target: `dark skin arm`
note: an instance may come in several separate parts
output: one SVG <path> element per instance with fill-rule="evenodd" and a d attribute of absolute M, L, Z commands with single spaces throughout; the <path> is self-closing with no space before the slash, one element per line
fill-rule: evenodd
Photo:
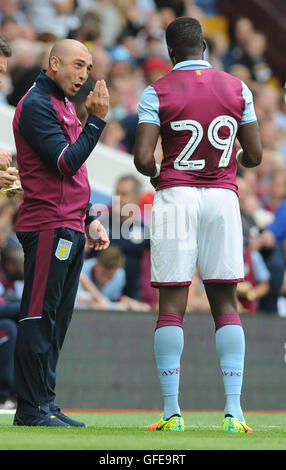
<path fill-rule="evenodd" d="M 156 172 L 156 163 L 155 159 L 154 154 L 160 133 L 160 127 L 154 124 L 148 123 L 142 123 L 138 125 L 136 133 L 136 141 L 134 153 L 134 162 L 135 166 L 139 172 L 146 176 L 152 177 Z"/>
<path fill-rule="evenodd" d="M 239 130 L 237 135 L 238 139 L 243 151 L 239 154 L 238 162 L 241 163 L 244 167 L 251 168 L 257 166 L 261 163 L 262 157 L 262 149 L 259 129 L 257 121 L 242 125 Z"/>

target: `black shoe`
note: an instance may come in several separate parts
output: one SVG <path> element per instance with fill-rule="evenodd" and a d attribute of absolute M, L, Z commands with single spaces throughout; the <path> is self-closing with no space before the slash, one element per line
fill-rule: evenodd
<path fill-rule="evenodd" d="M 51 405 L 50 407 L 51 413 L 63 422 L 70 426 L 82 427 L 86 427 L 85 423 L 78 421 L 74 420 L 63 413 L 60 408 L 56 405 Z"/>
<path fill-rule="evenodd" d="M 71 426 L 62 421 L 52 414 L 44 413 L 43 411 L 39 411 L 39 413 L 34 415 L 20 415 L 16 413 L 14 417 L 13 426 L 42 426 L 63 427 L 69 427 Z"/>

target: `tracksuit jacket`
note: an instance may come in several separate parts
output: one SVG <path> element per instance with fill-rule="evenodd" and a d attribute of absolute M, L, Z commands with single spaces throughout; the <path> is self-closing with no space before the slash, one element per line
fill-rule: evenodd
<path fill-rule="evenodd" d="M 85 227 L 94 217 L 87 215 L 90 207 L 90 188 L 85 162 L 96 144 L 106 123 L 98 117 L 90 116 L 83 130 L 73 105 L 65 96 L 61 88 L 42 70 L 34 84 L 20 101 L 17 106 L 13 121 L 13 129 L 17 153 L 17 161 L 21 183 L 24 190 L 24 200 L 19 209 L 18 219 L 16 228 L 17 232 L 37 231 L 64 226 L 80 232 L 85 232 Z"/>

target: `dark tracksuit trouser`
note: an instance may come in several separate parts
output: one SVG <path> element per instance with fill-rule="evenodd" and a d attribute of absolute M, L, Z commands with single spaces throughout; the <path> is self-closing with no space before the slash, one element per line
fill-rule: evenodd
<path fill-rule="evenodd" d="M 49 413 L 49 407 L 55 400 L 56 368 L 60 351 L 72 316 L 84 255 L 85 235 L 64 227 L 36 232 L 18 232 L 17 236 L 24 249 L 24 285 L 15 351 L 15 384 L 18 402 L 17 413 L 35 415 L 41 410 Z"/>

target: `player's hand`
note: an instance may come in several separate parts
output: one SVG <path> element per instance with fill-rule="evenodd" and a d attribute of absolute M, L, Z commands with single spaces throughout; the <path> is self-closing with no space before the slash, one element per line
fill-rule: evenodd
<path fill-rule="evenodd" d="M 19 184 L 19 176 L 17 168 L 13 167 L 10 167 L 5 170 L 7 171 L 0 171 L 0 187 L 3 188 L 8 188 L 14 185 L 14 186 L 18 185 L 16 183 L 18 182 Z"/>
<path fill-rule="evenodd" d="M 12 154 L 6 150 L 0 149 L 0 170 L 7 170 L 10 166 L 12 162 Z"/>
<path fill-rule="evenodd" d="M 109 93 L 106 85 L 105 80 L 98 80 L 96 83 L 93 91 L 91 91 L 87 97 L 85 104 L 88 114 L 96 116 L 103 120 L 104 120 L 107 114 L 109 106 Z"/>
<path fill-rule="evenodd" d="M 88 242 L 90 248 L 95 250 L 97 251 L 101 251 L 107 249 L 110 244 L 110 241 L 106 231 L 102 224 L 101 224 L 99 220 L 93 220 L 86 228 L 86 234 Z"/>

